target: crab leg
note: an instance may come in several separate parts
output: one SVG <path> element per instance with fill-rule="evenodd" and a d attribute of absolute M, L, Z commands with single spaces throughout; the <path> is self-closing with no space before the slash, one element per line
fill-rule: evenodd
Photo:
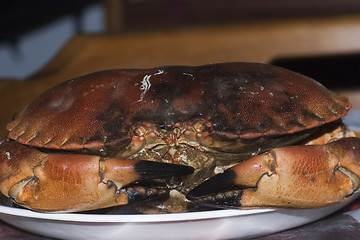
<path fill-rule="evenodd" d="M 89 155 L 57 153 L 44 153 L 34 148 L 27 147 L 16 142 L 3 142 L 0 146 L 0 189 L 3 194 L 11 198 L 20 205 L 39 211 L 81 211 L 126 204 L 138 201 L 162 197 L 168 195 L 168 190 L 141 186 L 137 185 L 132 187 L 127 185 L 136 181 L 142 181 L 146 179 L 161 178 L 188 174 L 194 172 L 191 167 L 146 161 L 110 159 Z"/>
<path fill-rule="evenodd" d="M 359 188 L 360 164 L 360 138 L 345 138 L 340 140 L 322 145 L 292 146 L 273 149 L 269 152 L 252 158 L 229 169 L 211 178 L 191 191 L 187 197 L 201 204 L 210 206 L 243 208 L 254 207 L 274 207 L 307 208 L 320 207 L 337 203 L 352 195 Z"/>

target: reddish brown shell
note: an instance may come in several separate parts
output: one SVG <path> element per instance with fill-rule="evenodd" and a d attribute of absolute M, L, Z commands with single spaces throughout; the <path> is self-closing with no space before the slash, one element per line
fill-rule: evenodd
<path fill-rule="evenodd" d="M 318 83 L 309 78 L 291 71 L 269 65 L 253 63 L 223 63 L 196 67 L 182 66 L 169 66 L 150 69 L 111 70 L 94 73 L 68 81 L 44 93 L 18 114 L 8 126 L 9 138 L 24 144 L 41 147 L 69 149 L 96 148 L 106 145 L 122 145 L 130 141 L 129 130 L 132 125 L 145 121 L 161 125 L 167 125 L 199 118 L 209 120 L 212 124 L 211 134 L 225 138 L 243 138 L 250 139 L 265 136 L 274 136 L 298 132 L 337 120 L 346 114 L 350 106 L 346 97 L 334 94 Z"/>

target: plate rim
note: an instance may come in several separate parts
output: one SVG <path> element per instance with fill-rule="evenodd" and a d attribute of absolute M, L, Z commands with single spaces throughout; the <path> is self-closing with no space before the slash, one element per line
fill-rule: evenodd
<path fill-rule="evenodd" d="M 123 222 L 130 223 L 146 223 L 169 222 L 188 221 L 214 219 L 228 217 L 234 217 L 267 213 L 284 210 L 282 209 L 272 209 L 268 208 L 260 209 L 236 209 L 214 210 L 197 212 L 177 213 L 155 214 L 95 214 L 73 213 L 46 213 L 38 212 L 26 209 L 17 208 L 0 205 L 0 214 L 20 217 L 25 218 L 32 218 L 46 220 L 65 221 L 88 222 L 96 222 L 119 223 Z"/>
<path fill-rule="evenodd" d="M 315 209 L 322 209 L 336 206 L 337 205 L 341 205 L 345 206 L 349 204 L 360 196 L 360 191 L 356 191 L 347 199 L 333 205 L 316 208 L 307 208 L 301 209 L 293 208 L 271 208 L 237 209 L 225 209 L 191 212 L 179 213 L 145 214 L 116 214 L 70 213 L 58 212 L 54 213 L 38 212 L 29 209 L 6 206 L 0 204 L 0 219 L 3 219 L 1 215 L 6 215 L 16 217 L 44 220 L 78 222 L 91 223 L 149 223 L 172 222 L 207 220 L 222 218 L 256 215 L 274 212 L 282 212 L 291 210 L 292 212 Z"/>

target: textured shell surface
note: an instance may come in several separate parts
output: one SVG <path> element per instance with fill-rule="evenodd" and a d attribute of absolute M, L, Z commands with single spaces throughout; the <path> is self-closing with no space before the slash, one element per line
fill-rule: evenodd
<path fill-rule="evenodd" d="M 133 69 L 101 71 L 67 81 L 49 90 L 37 98 L 26 108 L 17 114 L 12 122 L 8 124 L 9 138 L 14 139 L 21 143 L 39 147 L 68 149 L 93 148 L 109 145 L 127 145 L 131 139 L 129 132 L 134 125 L 144 122 L 148 122 L 160 126 L 171 126 L 177 123 L 194 121 L 202 119 L 211 123 L 209 132 L 211 136 L 225 139 L 251 139 L 269 136 L 273 137 L 294 133 L 313 128 L 338 119 L 345 115 L 351 106 L 345 97 L 333 93 L 312 79 L 294 72 L 274 66 L 256 63 L 224 63 L 192 67 L 188 66 L 167 66 L 148 69 Z"/>

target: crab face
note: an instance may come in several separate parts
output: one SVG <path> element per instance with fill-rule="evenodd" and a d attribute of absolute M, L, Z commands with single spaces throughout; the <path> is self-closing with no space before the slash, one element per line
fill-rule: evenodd
<path fill-rule="evenodd" d="M 12 122 L 8 124 L 8 138 L 0 147 L 0 188 L 3 194 L 12 198 L 16 203 L 29 208 L 42 211 L 81 211 L 125 204 L 135 201 L 157 198 L 170 195 L 170 201 L 177 198 L 175 205 L 185 205 L 190 202 L 185 196 L 189 191 L 210 177 L 238 163 L 270 150 L 314 139 L 333 138 L 335 128 L 335 139 L 349 135 L 339 120 L 351 106 L 345 97 L 332 93 L 318 83 L 302 75 L 283 69 L 263 64 L 249 63 L 227 63 L 195 67 L 171 66 L 140 70 L 118 70 L 102 71 L 67 81 L 46 92 L 17 114 Z M 189 192 L 188 199 L 202 203 L 214 192 L 202 189 Z M 258 174 L 252 174 L 258 181 L 263 173 L 259 169 Z M 254 167 L 250 167 L 240 171 L 251 172 Z M 180 207 L 179 211 L 186 211 L 186 207 Z M 241 182 L 233 185 L 240 186 Z M 207 184 L 206 189 L 212 188 Z"/>

